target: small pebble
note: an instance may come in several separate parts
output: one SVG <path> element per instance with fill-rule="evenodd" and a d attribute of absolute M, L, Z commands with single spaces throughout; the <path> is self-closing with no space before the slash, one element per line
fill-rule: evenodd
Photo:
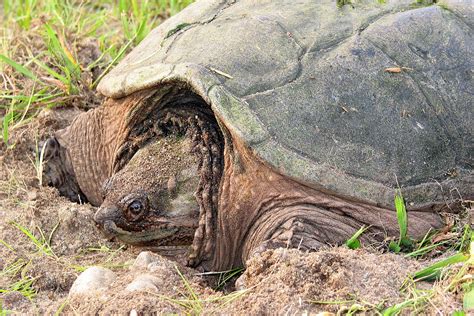
<path fill-rule="evenodd" d="M 38 195 L 38 194 L 37 190 L 31 190 L 27 192 L 27 200 L 29 201 L 33 201 L 37 199 Z"/>
<path fill-rule="evenodd" d="M 94 295 L 97 292 L 105 290 L 114 282 L 116 278 L 116 274 L 110 270 L 105 268 L 99 267 L 90 267 L 79 275 L 77 279 L 74 282 L 69 292 L 69 296 L 80 294 Z"/>
<path fill-rule="evenodd" d="M 156 285 L 157 284 L 161 283 L 159 279 L 156 277 L 152 275 L 146 274 L 142 274 L 135 278 L 126 288 L 126 290 L 131 292 L 136 291 L 158 291 L 158 289 Z"/>
<path fill-rule="evenodd" d="M 143 268 L 147 268 L 150 263 L 156 262 L 160 261 L 161 257 L 149 251 L 142 251 L 144 252 L 140 252 L 140 253 L 135 260 L 135 261 L 131 267 L 132 269 Z"/>

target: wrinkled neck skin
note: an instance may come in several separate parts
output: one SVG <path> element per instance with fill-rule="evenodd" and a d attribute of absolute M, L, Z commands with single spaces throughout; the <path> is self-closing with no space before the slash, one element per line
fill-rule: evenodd
<path fill-rule="evenodd" d="M 398 226 L 395 211 L 360 202 L 352 201 L 314 189 L 283 176 L 258 159 L 249 149 L 236 138 L 227 135 L 224 156 L 224 174 L 220 192 L 215 249 L 211 268 L 216 271 L 221 271 L 236 267 L 243 266 L 250 257 L 265 250 L 280 247 L 298 248 L 304 250 L 314 250 L 326 245 L 342 244 L 364 225 L 372 225 L 362 238 L 368 240 L 382 240 L 387 235 L 398 236 Z M 432 226 L 439 227 L 441 223 L 438 215 L 431 212 L 410 212 L 410 218 L 415 220 L 409 230 L 412 235 L 423 236 Z"/>

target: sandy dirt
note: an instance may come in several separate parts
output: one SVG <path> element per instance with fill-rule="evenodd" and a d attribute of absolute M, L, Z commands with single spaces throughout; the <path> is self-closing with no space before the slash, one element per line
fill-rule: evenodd
<path fill-rule="evenodd" d="M 143 249 L 125 246 L 118 242 L 106 240 L 92 220 L 96 209 L 88 204 L 80 205 L 60 197 L 55 189 L 40 186 L 35 167 L 35 143 L 44 139 L 55 130 L 67 126 L 74 116 L 83 110 L 60 109 L 45 111 L 35 120 L 12 131 L 13 148 L 7 149 L 3 143 L 0 147 L 0 258 L 0 289 L 11 289 L 12 284 L 20 280 L 31 280 L 35 296 L 30 299 L 13 290 L 0 294 L 3 310 L 9 310 L 24 314 L 53 314 L 60 311 L 66 314 L 121 314 L 125 315 L 157 313 L 214 314 L 279 314 L 290 315 L 306 313 L 315 314 L 322 311 L 347 313 L 351 306 L 358 304 L 364 308 L 383 308 L 403 301 L 407 298 L 400 289 L 408 275 L 427 264 L 392 254 L 383 254 L 370 249 L 350 250 L 344 247 L 328 249 L 313 253 L 305 253 L 292 249 L 279 249 L 266 252 L 248 262 L 248 269 L 238 280 L 235 287 L 231 281 L 222 292 L 215 290 L 216 278 L 203 275 L 196 271 L 163 257 L 157 256 L 153 265 L 139 268 L 132 263 Z M 71 286 L 81 272 L 91 266 L 101 266 L 112 270 L 117 277 L 110 287 L 100 293 L 86 296 L 68 296 Z M 144 274 L 151 275 L 155 279 L 156 290 L 130 292 L 125 289 L 135 278 Z M 461 308 L 460 298 L 454 293 L 442 299 L 429 314 L 447 313 Z M 45 246 L 41 250 L 18 228 L 18 224 L 29 229 L 39 240 L 42 232 L 47 240 L 51 236 L 51 253 Z M 20 267 L 17 272 L 9 272 L 15 264 Z"/>

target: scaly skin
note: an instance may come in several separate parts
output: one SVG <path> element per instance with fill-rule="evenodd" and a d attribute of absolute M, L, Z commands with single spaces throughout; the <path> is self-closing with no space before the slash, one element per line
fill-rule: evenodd
<path fill-rule="evenodd" d="M 372 225 L 362 238 L 366 241 L 382 240 L 388 236 L 395 236 L 399 235 L 397 220 L 395 211 L 358 201 L 351 200 L 312 188 L 281 175 L 261 161 L 235 136 L 225 130 L 224 174 L 219 197 L 219 210 L 217 220 L 218 231 L 211 254 L 210 260 L 206 263 L 209 267 L 218 271 L 244 265 L 251 256 L 269 249 L 280 247 L 287 247 L 305 250 L 316 250 L 323 246 L 341 244 L 356 232 L 362 225 Z M 421 238 L 431 227 L 441 227 L 442 223 L 440 216 L 431 209 L 409 212 L 409 235 Z"/>

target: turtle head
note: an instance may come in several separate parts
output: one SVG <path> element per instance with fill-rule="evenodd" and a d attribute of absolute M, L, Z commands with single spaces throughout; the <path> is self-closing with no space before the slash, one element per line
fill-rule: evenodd
<path fill-rule="evenodd" d="M 179 245 L 191 244 L 193 239 L 195 230 L 198 225 L 199 207 L 194 195 L 199 182 L 198 165 L 194 156 L 189 153 L 186 140 L 174 139 L 164 139 L 146 146 L 138 151 L 126 166 L 106 181 L 103 187 L 104 200 L 94 217 L 97 224 L 106 234 L 129 244 L 144 246 Z"/>

